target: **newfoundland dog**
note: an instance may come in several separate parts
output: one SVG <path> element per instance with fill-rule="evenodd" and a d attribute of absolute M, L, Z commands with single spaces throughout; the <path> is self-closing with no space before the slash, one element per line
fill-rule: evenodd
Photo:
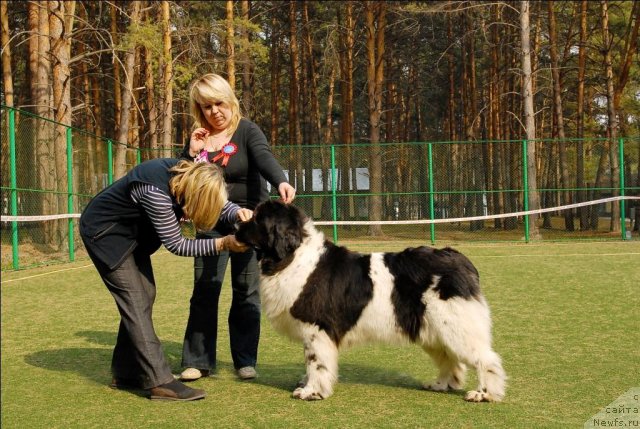
<path fill-rule="evenodd" d="M 499 355 L 492 350 L 490 311 L 479 287 L 479 274 L 468 258 L 452 248 L 436 249 L 424 246 L 396 252 L 360 254 L 329 242 L 298 207 L 268 200 L 256 208 L 253 219 L 240 225 L 236 234 L 237 239 L 256 248 L 260 258 L 261 279 L 260 292 L 263 310 L 273 326 L 278 332 L 303 343 L 307 373 L 293 392 L 293 397 L 308 400 L 325 399 L 333 393 L 333 386 L 338 377 L 338 352 L 351 345 L 376 341 L 391 343 L 415 343 L 431 356 L 439 370 L 436 380 L 424 384 L 425 390 L 446 391 L 463 389 L 467 364 L 477 371 L 478 387 L 465 395 L 466 401 L 501 401 L 505 394 L 506 377 Z"/>

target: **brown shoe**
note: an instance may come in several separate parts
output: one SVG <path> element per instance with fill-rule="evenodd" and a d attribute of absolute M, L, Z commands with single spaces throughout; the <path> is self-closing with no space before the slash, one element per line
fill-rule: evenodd
<path fill-rule="evenodd" d="M 199 389 L 193 389 L 189 387 L 177 380 L 173 381 L 150 389 L 150 399 L 155 400 L 187 401 L 202 399 L 206 397 L 206 391 Z"/>

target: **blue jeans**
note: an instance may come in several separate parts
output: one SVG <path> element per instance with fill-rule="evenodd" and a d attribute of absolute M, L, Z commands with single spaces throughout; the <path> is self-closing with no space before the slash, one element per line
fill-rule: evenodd
<path fill-rule="evenodd" d="M 216 366 L 216 352 L 218 321 L 218 305 L 220 293 L 228 262 L 231 261 L 232 302 L 228 318 L 231 354 L 235 369 L 256 365 L 260 329 L 259 269 L 255 251 L 252 249 L 244 253 L 224 252 L 217 256 L 198 257 L 194 258 L 194 288 L 190 303 L 190 311 L 183 344 L 182 366 L 208 370 L 214 370 Z M 198 233 L 197 238 L 219 237 L 222 235 L 215 230 L 205 233 Z"/>

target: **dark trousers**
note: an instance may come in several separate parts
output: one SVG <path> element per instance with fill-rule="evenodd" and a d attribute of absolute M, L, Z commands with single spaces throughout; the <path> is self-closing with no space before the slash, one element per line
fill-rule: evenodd
<path fill-rule="evenodd" d="M 190 311 L 183 344 L 182 366 L 212 370 L 216 368 L 216 351 L 218 324 L 218 303 L 227 265 L 230 259 L 231 264 L 232 302 L 228 318 L 231 354 L 235 369 L 256 365 L 260 328 L 259 269 L 255 251 L 250 250 L 244 253 L 222 252 L 219 256 L 196 257 L 194 261 L 194 288 L 190 303 Z M 197 236 L 209 238 L 221 236 L 217 231 L 211 231 Z"/>
<path fill-rule="evenodd" d="M 103 281 L 115 300 L 121 319 L 116 343 L 113 353 L 111 369 L 114 377 L 118 379 L 127 379 L 139 383 L 142 388 L 147 389 L 170 382 L 175 379 L 167 362 L 159 339 L 155 332 L 152 319 L 152 309 L 156 294 L 156 288 L 151 263 L 150 255 L 141 252 L 133 251 L 116 270 L 111 270 L 89 253 Z"/>

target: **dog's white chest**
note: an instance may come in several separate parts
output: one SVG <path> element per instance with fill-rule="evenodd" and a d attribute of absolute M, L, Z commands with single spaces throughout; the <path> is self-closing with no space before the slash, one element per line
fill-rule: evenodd
<path fill-rule="evenodd" d="M 295 322 L 290 314 L 290 310 L 300 294 L 310 275 L 314 270 L 324 250 L 324 236 L 320 233 L 316 233 L 307 238 L 296 251 L 293 261 L 283 270 L 273 275 L 262 275 L 260 285 L 261 303 L 266 315 L 276 330 L 290 334 L 291 326 Z"/>

